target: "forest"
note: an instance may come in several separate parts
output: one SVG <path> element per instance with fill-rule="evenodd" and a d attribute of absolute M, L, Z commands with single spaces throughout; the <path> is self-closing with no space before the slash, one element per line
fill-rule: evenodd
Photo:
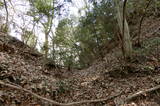
<path fill-rule="evenodd" d="M 0 106 L 160 106 L 160 0 L 0 0 Z"/>

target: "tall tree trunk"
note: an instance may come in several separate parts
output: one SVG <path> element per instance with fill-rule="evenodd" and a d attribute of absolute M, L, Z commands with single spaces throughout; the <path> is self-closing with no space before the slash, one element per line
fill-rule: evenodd
<path fill-rule="evenodd" d="M 8 9 L 6 0 L 3 0 L 6 12 L 6 26 L 4 27 L 8 27 L 8 16 L 9 12 L 8 14 Z"/>
<path fill-rule="evenodd" d="M 129 28 L 127 21 L 125 17 L 125 9 L 124 7 L 123 16 L 120 8 L 120 7 L 117 1 L 118 0 L 115 0 L 116 7 L 117 11 L 117 19 L 121 34 L 122 36 L 122 40 L 121 38 L 122 42 L 122 47 L 123 45 L 125 59 L 133 57 L 132 56 L 132 51 L 133 51 L 131 39 L 130 35 Z"/>
<path fill-rule="evenodd" d="M 44 49 L 44 54 L 45 52 L 44 56 L 45 54 L 45 58 L 48 58 L 49 46 L 49 35 L 52 29 L 53 22 L 54 16 L 54 8 L 53 8 L 52 13 L 52 14 L 47 16 L 48 20 L 47 18 L 48 22 L 46 23 L 41 23 L 43 26 L 45 30 L 45 36 Z M 54 0 L 53 1 L 53 7 L 54 7 Z"/>

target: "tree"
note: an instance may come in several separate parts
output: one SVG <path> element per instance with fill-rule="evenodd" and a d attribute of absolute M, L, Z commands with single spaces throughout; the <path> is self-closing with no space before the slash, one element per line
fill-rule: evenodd
<path fill-rule="evenodd" d="M 137 45 L 140 46 L 141 46 L 141 32 L 142 24 L 146 15 L 146 12 L 149 6 L 152 1 L 153 0 L 149 0 L 146 6 L 142 15 L 140 19 L 139 25 L 138 36 L 138 40 Z"/>
<path fill-rule="evenodd" d="M 114 34 L 115 34 L 116 19 L 115 18 L 115 10 L 113 6 L 113 1 L 110 1 L 102 0 L 102 2 L 98 3 L 95 1 L 93 1 L 93 9 L 86 11 L 86 16 L 83 16 L 81 17 L 79 22 L 80 22 L 78 26 L 76 35 L 75 35 L 79 42 L 80 49 L 80 53 L 79 60 L 83 67 L 88 67 L 88 64 L 91 64 L 95 59 L 99 58 L 103 59 L 104 55 L 105 55 L 105 51 L 101 49 L 108 43 L 106 42 L 108 42 L 115 38 Z"/>
<path fill-rule="evenodd" d="M 8 12 L 8 8 L 6 0 L 3 0 L 6 12 L 6 27 L 8 27 L 8 17 L 9 13 Z"/>
<path fill-rule="evenodd" d="M 37 23 L 41 23 L 42 27 L 43 25 L 45 37 L 45 42 L 43 47 L 44 49 L 45 58 L 49 57 L 48 56 L 49 48 L 49 35 L 52 29 L 53 22 L 54 16 L 54 8 L 55 10 L 54 5 L 55 1 L 53 0 L 38 0 L 32 1 L 32 0 L 30 1 L 32 6 L 31 13 L 32 11 L 31 16 L 33 16 L 35 22 L 36 21 Z"/>
<path fill-rule="evenodd" d="M 0 1 L 0 7 L 4 7 L 5 9 L 6 15 L 5 20 L 6 18 L 5 24 L 2 24 L 1 22 L 0 30 L 5 33 L 8 33 L 9 27 L 8 19 L 9 17 L 8 6 L 6 0 L 2 0 L 4 1 Z"/>
<path fill-rule="evenodd" d="M 56 35 L 54 40 L 55 44 L 55 45 L 58 50 L 55 50 L 57 59 L 62 60 L 58 62 L 60 63 L 59 64 L 69 67 L 67 68 L 70 69 L 72 67 L 76 66 L 78 58 L 77 59 L 78 53 L 79 52 L 77 48 L 76 39 L 74 37 L 74 33 L 75 27 L 73 27 L 73 20 L 71 19 L 66 19 L 68 18 L 61 20 L 59 23 L 57 28 L 56 29 Z"/>
<path fill-rule="evenodd" d="M 122 10 L 120 7 L 120 2 L 116 1 L 118 0 L 113 0 L 115 1 L 115 5 L 117 10 L 117 19 L 121 35 L 121 38 L 120 36 L 122 43 L 122 49 L 125 59 L 131 59 L 132 55 L 133 47 L 132 49 L 132 44 L 131 40 L 130 35 L 128 24 L 126 19 L 125 16 L 126 13 L 125 12 L 126 4 L 127 0 L 124 1 L 123 8 L 123 13 Z"/>

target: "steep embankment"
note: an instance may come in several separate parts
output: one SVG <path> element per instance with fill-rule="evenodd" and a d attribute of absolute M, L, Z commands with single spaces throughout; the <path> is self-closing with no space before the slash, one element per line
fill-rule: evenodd
<path fill-rule="evenodd" d="M 0 33 L 0 80 L 14 85 L 20 86 L 24 88 L 35 92 L 43 96 L 49 96 L 49 98 L 54 99 L 55 96 L 53 96 L 57 88 L 56 89 L 56 84 L 57 80 L 52 76 L 54 75 L 48 75 L 44 74 L 46 71 L 42 63 L 43 58 L 41 54 L 35 51 L 34 50 L 15 38 L 7 35 L 3 33 Z M 11 88 L 0 85 L 0 105 L 5 104 L 9 106 L 12 104 L 13 105 L 22 105 L 20 106 L 35 104 L 40 103 L 38 104 L 43 104 L 42 102 L 35 99 L 29 94 L 22 92 L 16 90 Z"/>
<path fill-rule="evenodd" d="M 79 106 L 118 106 L 124 103 L 127 98 L 132 96 L 131 102 L 126 103 L 125 105 L 138 106 L 142 105 L 153 106 L 159 106 L 160 104 L 159 95 L 160 73 L 160 34 L 158 27 L 160 24 L 160 19 L 147 19 L 143 25 L 142 30 L 143 40 L 143 44 L 142 48 L 135 48 L 134 58 L 131 63 L 126 63 L 120 58 L 120 54 L 116 48 L 106 55 L 104 61 L 99 61 L 95 62 L 92 66 L 87 69 L 81 70 L 75 70 L 68 72 L 64 69 L 54 70 L 47 70 L 44 66 L 43 62 L 43 57 L 39 52 L 34 51 L 23 43 L 18 40 L 3 33 L 0 33 L 0 84 L 1 81 L 21 88 L 22 87 L 35 93 L 47 98 L 60 102 L 66 103 L 78 101 L 89 102 L 95 102 L 93 103 L 89 103 L 79 104 Z M 27 93 L 21 90 L 13 89 L 13 87 L 9 86 L 0 85 L 0 105 L 4 105 L 29 106 L 49 106 L 49 103 L 37 98 L 32 97 L 34 94 Z M 143 93 L 143 95 L 132 95 L 140 91 L 149 90 L 148 92 Z M 95 99 L 101 99 L 103 100 L 89 101 L 83 101 L 86 100 L 92 100 Z M 58 75 L 64 78 L 56 78 L 55 75 Z M 150 88 L 157 87 L 159 88 L 150 89 Z M 156 93 L 150 91 L 155 90 Z M 135 25 L 135 32 L 137 27 Z M 110 99 L 106 99 L 110 97 Z"/>

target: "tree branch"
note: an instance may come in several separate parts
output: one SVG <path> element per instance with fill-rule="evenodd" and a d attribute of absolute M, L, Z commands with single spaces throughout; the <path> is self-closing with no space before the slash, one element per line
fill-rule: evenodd
<path fill-rule="evenodd" d="M 136 45 L 141 46 L 140 42 L 142 41 L 140 41 L 141 37 L 141 30 L 143 21 L 146 16 L 146 12 L 149 6 L 152 1 L 153 0 L 149 0 L 144 10 L 144 12 L 140 20 L 139 26 L 138 30 L 139 28 L 138 33 L 138 44 Z"/>
<path fill-rule="evenodd" d="M 35 93 L 34 93 L 31 91 L 21 87 L 17 86 L 7 83 L 4 82 L 0 80 L 0 84 L 8 87 L 13 88 L 18 90 L 23 91 L 32 95 L 37 98 L 48 102 L 55 105 L 62 106 L 74 106 L 79 104 L 90 103 L 94 103 L 98 102 L 107 101 L 115 98 L 121 95 L 122 93 L 122 92 L 114 96 L 111 96 L 107 98 L 102 99 L 90 100 L 86 100 L 78 102 L 65 103 L 61 103 L 54 101 L 50 99 L 48 99 L 39 95 L 38 95 Z"/>
<path fill-rule="evenodd" d="M 148 93 L 151 93 L 152 92 L 160 89 L 160 85 L 156 86 L 152 88 L 142 91 L 140 91 L 132 95 L 125 99 L 125 103 L 129 102 L 138 97 L 144 95 Z"/>

